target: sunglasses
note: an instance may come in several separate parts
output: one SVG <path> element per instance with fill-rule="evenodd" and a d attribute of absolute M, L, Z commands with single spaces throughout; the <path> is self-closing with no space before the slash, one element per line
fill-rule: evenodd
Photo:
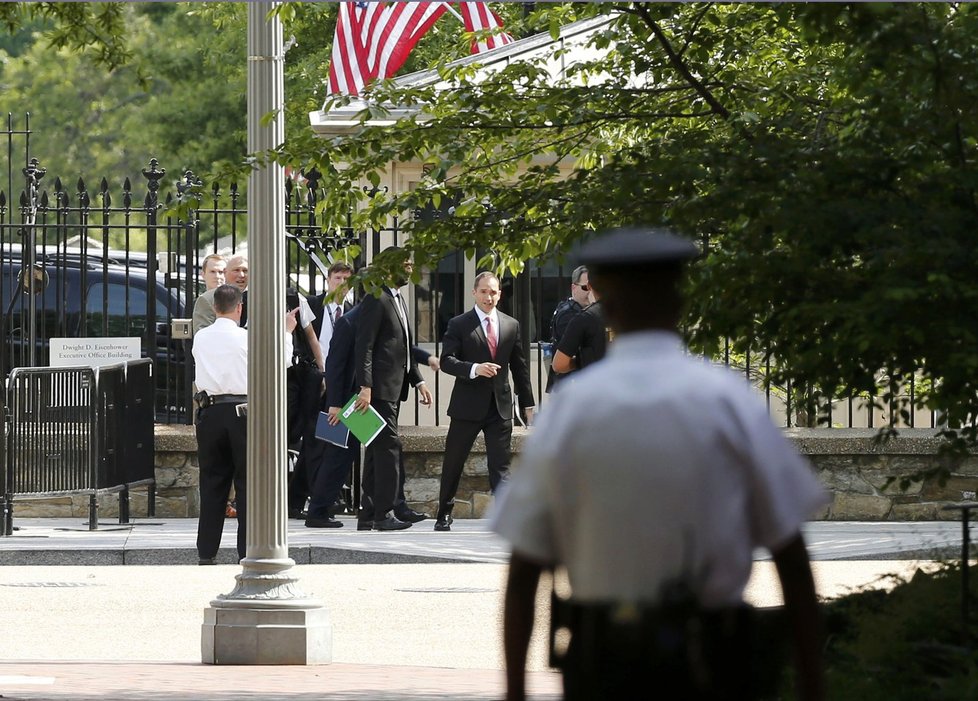
<path fill-rule="evenodd" d="M 581 290 L 586 292 L 590 290 L 589 284 L 585 284 L 573 283 L 578 286 Z"/>

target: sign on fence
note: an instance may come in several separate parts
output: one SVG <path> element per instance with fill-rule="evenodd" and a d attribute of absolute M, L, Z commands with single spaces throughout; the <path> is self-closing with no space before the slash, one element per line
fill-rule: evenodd
<path fill-rule="evenodd" d="M 100 337 L 98 338 L 51 338 L 50 343 L 50 367 L 96 367 L 128 361 L 141 359 L 141 342 L 139 337 Z"/>

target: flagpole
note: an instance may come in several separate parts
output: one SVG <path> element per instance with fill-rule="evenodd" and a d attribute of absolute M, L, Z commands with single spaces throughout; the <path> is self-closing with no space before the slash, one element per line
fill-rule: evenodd
<path fill-rule="evenodd" d="M 444 3 L 447 10 L 449 12 L 454 16 L 461 22 L 464 24 L 464 20 L 460 13 L 454 9 L 450 3 Z"/>

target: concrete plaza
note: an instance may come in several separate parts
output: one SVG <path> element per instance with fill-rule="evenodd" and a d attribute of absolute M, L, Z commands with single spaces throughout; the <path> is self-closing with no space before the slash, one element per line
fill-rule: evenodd
<path fill-rule="evenodd" d="M 401 533 L 356 532 L 354 520 L 344 517 L 345 527 L 324 532 L 305 529 L 300 521 L 289 522 L 289 538 L 302 590 L 320 599 L 330 612 L 333 629 L 333 665 L 303 667 L 241 667 L 200 665 L 200 626 L 210 599 L 233 588 L 237 564 L 197 567 L 194 549 L 195 521 L 140 519 L 124 527 L 106 522 L 93 532 L 78 520 L 20 519 L 14 536 L 0 539 L 0 606 L 0 693 L 3 699 L 87 699 L 180 700 L 257 699 L 417 700 L 502 699 L 501 600 L 505 571 L 506 545 L 488 531 L 486 521 L 455 521 L 452 533 L 433 533 L 430 520 Z M 961 526 L 955 523 L 855 523 L 817 522 L 806 528 L 821 596 L 834 597 L 863 586 L 887 586 L 935 558 L 953 556 L 960 551 Z M 546 666 L 545 626 L 539 626 L 531 650 L 530 693 L 535 700 L 560 699 L 560 678 Z M 781 603 L 771 563 L 760 552 L 746 598 L 757 606 Z M 224 543 L 231 545 L 234 523 L 228 522 Z"/>

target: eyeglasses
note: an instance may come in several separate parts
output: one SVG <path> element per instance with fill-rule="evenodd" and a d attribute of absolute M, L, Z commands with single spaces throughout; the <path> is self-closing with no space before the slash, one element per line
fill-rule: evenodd
<path fill-rule="evenodd" d="M 576 285 L 583 291 L 587 292 L 591 289 L 590 288 L 588 284 L 584 284 L 574 283 Z"/>

